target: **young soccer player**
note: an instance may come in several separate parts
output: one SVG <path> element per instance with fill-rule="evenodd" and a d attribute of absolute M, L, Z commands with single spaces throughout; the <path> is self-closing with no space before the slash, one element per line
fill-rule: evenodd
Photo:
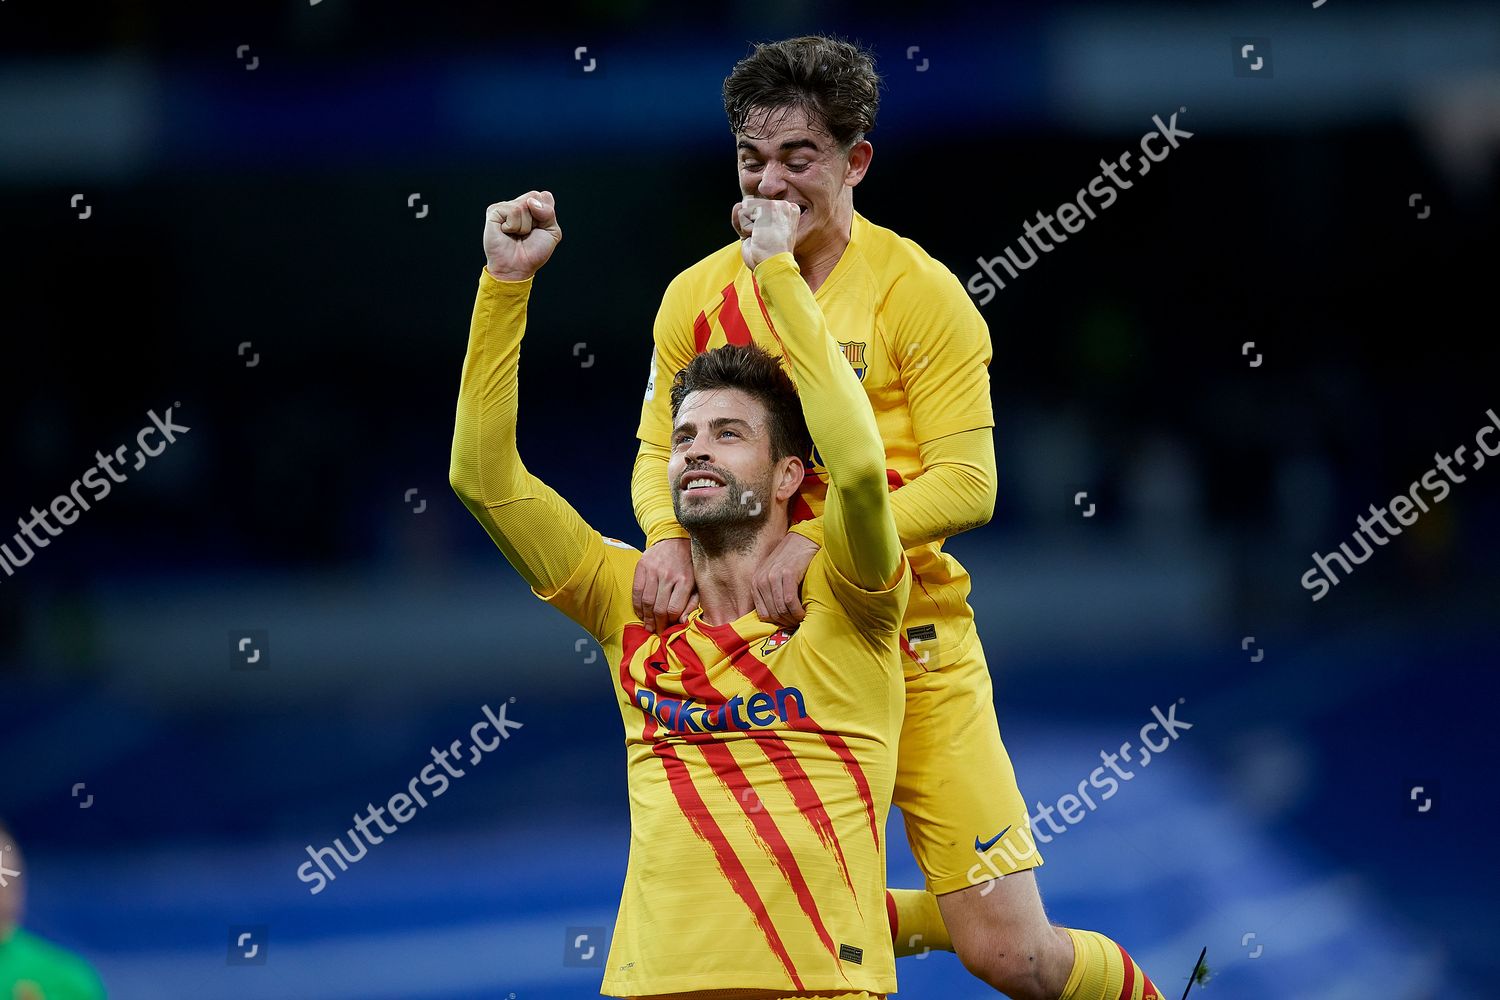
<path fill-rule="evenodd" d="M 874 148 L 864 135 L 874 126 L 880 81 L 869 54 L 848 43 L 812 36 L 758 45 L 724 83 L 724 103 L 736 144 L 741 195 L 790 201 L 801 209 L 793 254 L 804 282 L 860 384 L 883 438 L 891 507 L 915 580 L 903 627 L 910 649 L 905 664 L 907 703 L 894 797 L 930 892 L 892 890 L 892 921 L 897 950 L 952 947 L 973 975 L 1018 1000 L 1158 1000 L 1159 990 L 1121 947 L 1099 933 L 1055 927 L 1047 920 L 1031 869 L 1042 863 L 993 708 L 991 680 L 968 600 L 969 574 L 940 547 L 945 539 L 989 521 L 996 493 L 988 367 L 991 351 L 987 326 L 953 274 L 911 240 L 868 221 L 853 209 L 852 192 L 869 170 Z M 653 365 L 637 434 L 641 442 L 632 484 L 636 515 L 648 539 L 632 591 L 638 616 L 660 628 L 678 620 L 701 599 L 702 582 L 661 477 L 671 455 L 669 412 L 657 384 L 717 345 L 757 343 L 775 352 L 790 333 L 765 306 L 765 289 L 731 243 L 685 270 L 669 284 L 655 322 Z M 806 606 L 806 572 L 826 541 L 826 456 L 815 450 L 794 511 L 796 523 L 756 574 L 755 604 L 763 618 L 789 627 Z M 950 187 L 912 191 L 906 205 L 927 217 L 965 211 Z M 971 165 L 937 160 L 935 166 L 966 181 Z M 731 220 L 743 234 L 738 205 Z"/>
<path fill-rule="evenodd" d="M 517 364 L 532 280 L 561 238 L 554 199 L 545 191 L 488 207 L 484 237 L 488 263 L 480 278 L 459 396 L 450 480 L 459 495 L 536 594 L 583 626 L 603 648 L 626 736 L 631 818 L 629 866 L 602 988 L 607 995 L 707 1000 L 827 997 L 872 1000 L 895 988 L 894 962 L 885 907 L 883 838 L 903 703 L 899 631 L 911 578 L 891 516 L 879 435 L 858 383 L 830 336 L 791 255 L 799 210 L 787 200 L 748 204 L 754 230 L 737 251 L 760 283 L 768 314 L 787 332 L 780 347 L 797 387 L 770 353 L 746 344 L 696 356 L 672 382 L 663 488 L 688 536 L 701 602 L 687 621 L 657 634 L 631 611 L 631 582 L 640 552 L 592 530 L 566 502 L 527 470 L 516 451 Z M 804 620 L 794 634 L 761 620 L 755 611 L 751 575 L 785 537 L 808 448 L 815 441 L 827 464 L 824 545 L 807 570 Z"/>

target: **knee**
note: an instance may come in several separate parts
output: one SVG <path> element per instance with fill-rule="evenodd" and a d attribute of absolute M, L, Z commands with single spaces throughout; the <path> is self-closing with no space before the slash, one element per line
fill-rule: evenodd
<path fill-rule="evenodd" d="M 972 975 L 1015 1000 L 1058 1000 L 1063 985 L 1056 980 L 1058 940 L 1050 933 L 1035 936 L 1001 933 L 966 934 L 962 940 L 955 936 L 955 949 L 966 970 Z"/>

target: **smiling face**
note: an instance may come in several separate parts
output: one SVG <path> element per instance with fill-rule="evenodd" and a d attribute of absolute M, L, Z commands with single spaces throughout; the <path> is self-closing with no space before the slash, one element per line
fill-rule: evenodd
<path fill-rule="evenodd" d="M 681 404 L 674 424 L 672 453 L 668 465 L 674 512 L 680 525 L 689 530 L 736 525 L 760 525 L 769 518 L 773 507 L 776 463 L 771 457 L 769 418 L 764 404 L 740 389 L 719 388 L 688 393 Z"/>
<path fill-rule="evenodd" d="M 867 139 L 856 142 L 847 152 L 839 150 L 834 140 L 799 105 L 772 109 L 756 109 L 747 118 L 743 130 L 735 135 L 741 196 L 792 201 L 800 207 L 796 250 L 844 241 L 852 215 L 852 189 L 863 177 L 874 151 Z"/>

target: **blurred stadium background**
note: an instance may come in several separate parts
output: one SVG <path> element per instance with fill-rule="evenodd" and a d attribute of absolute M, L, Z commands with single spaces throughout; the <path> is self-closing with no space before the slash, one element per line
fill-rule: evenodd
<path fill-rule="evenodd" d="M 446 486 L 452 418 L 487 204 L 537 186 L 556 193 L 566 242 L 536 285 L 522 377 L 521 453 L 600 530 L 637 542 L 627 483 L 656 307 L 670 277 L 731 238 L 725 216 L 738 191 L 718 87 L 752 41 L 831 31 L 873 46 L 888 85 L 856 209 L 918 242 L 964 280 L 1172 110 L 1194 135 L 1106 212 L 987 302 L 1001 488 L 994 522 L 950 544 L 971 571 L 1004 734 L 1028 799 L 1052 804 L 1168 704 L 1194 728 L 1045 850 L 1039 882 L 1054 919 L 1117 936 L 1174 1000 L 1207 945 L 1210 997 L 1469 998 L 1497 995 L 1493 821 L 1500 471 L 1481 469 L 1317 603 L 1298 579 L 1367 514 L 1465 444 L 1499 406 L 1494 302 L 1500 135 L 1500 12 L 1493 4 L 1389 3 L 943 5 L 734 3 L 710 10 L 627 2 L 541 10 L 340 0 L 186 7 L 10 2 L 0 8 L 0 319 L 4 332 L 0 519 L 26 516 L 169 405 L 191 430 L 0 584 L 0 809 L 25 852 L 30 929 L 89 958 L 115 997 L 592 997 L 624 870 L 627 828 L 619 720 L 592 647 L 533 599 Z M 504 701 L 524 729 L 315 897 L 296 867 L 408 781 L 442 747 Z M 902 997 L 991 996 L 947 953 L 899 963 Z M 232 940 L 247 926 L 265 943 L 264 965 L 230 965 Z M 891 883 L 919 884 L 893 813 Z M 260 670 L 233 669 L 237 635 L 264 646 Z M 1269 64 L 1248 74 L 1237 39 L 1254 39 Z"/>

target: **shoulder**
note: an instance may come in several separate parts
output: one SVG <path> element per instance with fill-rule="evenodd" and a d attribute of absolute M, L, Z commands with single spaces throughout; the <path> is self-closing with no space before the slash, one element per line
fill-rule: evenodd
<path fill-rule="evenodd" d="M 899 633 L 910 592 L 912 578 L 908 561 L 903 554 L 901 571 L 890 586 L 881 590 L 867 590 L 845 577 L 830 557 L 825 547 L 815 554 L 804 579 L 804 598 L 810 620 L 815 614 L 834 631 L 847 633 L 860 639 L 863 644 L 890 644 Z"/>
<path fill-rule="evenodd" d="M 716 250 L 677 273 L 667 286 L 664 301 L 685 306 L 690 304 L 695 308 L 702 308 L 725 284 L 732 283 L 744 265 L 739 243 L 734 241 Z"/>
<path fill-rule="evenodd" d="M 643 552 L 627 542 L 599 533 L 598 537 L 602 546 L 597 560 L 627 579 L 633 578 L 635 566 L 643 556 Z"/>
<path fill-rule="evenodd" d="M 883 299 L 882 312 L 910 312 L 917 309 L 930 309 L 934 303 L 955 304 L 969 304 L 969 298 L 957 276 L 942 262 L 913 240 L 859 216 L 864 224 L 864 257 Z"/>

